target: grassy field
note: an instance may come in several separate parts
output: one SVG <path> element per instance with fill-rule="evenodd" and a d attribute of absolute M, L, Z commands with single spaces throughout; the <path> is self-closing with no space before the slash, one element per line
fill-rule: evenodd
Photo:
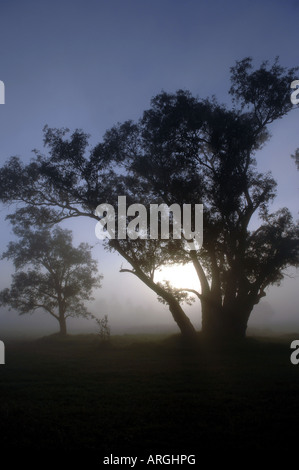
<path fill-rule="evenodd" d="M 202 343 L 195 351 L 181 348 L 177 337 L 141 336 L 112 337 L 112 345 L 108 348 L 100 347 L 94 336 L 76 336 L 61 340 L 54 336 L 30 342 L 6 343 L 6 364 L 0 367 L 0 406 L 1 456 L 7 453 L 12 457 L 31 452 L 32 456 L 40 452 L 53 457 L 59 450 L 74 456 L 80 452 L 87 456 L 96 455 L 100 463 L 105 455 L 145 455 L 161 453 L 184 454 L 189 453 L 199 455 L 206 451 L 219 452 L 241 450 L 248 453 L 254 450 L 273 451 L 278 446 L 281 451 L 290 450 L 297 442 L 296 430 L 299 422 L 299 367 L 290 363 L 290 342 L 297 337 L 276 339 L 250 338 L 244 344 L 237 347 L 216 348 Z"/>

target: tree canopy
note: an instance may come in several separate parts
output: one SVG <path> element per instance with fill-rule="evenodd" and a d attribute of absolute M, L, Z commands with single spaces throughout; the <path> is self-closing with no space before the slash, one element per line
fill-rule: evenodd
<path fill-rule="evenodd" d="M 195 330 L 181 305 L 190 289 L 178 290 L 155 281 L 155 271 L 164 265 L 192 262 L 202 288 L 198 292 L 192 291 L 201 301 L 203 331 L 209 335 L 235 337 L 244 336 L 251 311 L 265 294 L 267 286 L 281 282 L 285 268 L 299 263 L 299 229 L 286 207 L 271 214 L 270 205 L 276 194 L 276 183 L 270 173 L 262 174 L 256 168 L 256 155 L 270 138 L 269 124 L 287 114 L 291 109 L 289 86 L 297 69 L 280 67 L 277 58 L 272 65 L 265 61 L 256 71 L 250 58 L 245 58 L 231 67 L 231 107 L 220 104 L 216 99 L 200 99 L 183 90 L 172 93 L 162 92 L 152 99 L 151 106 L 137 122 L 128 121 L 107 131 L 102 141 L 93 148 L 88 149 L 88 135 L 79 129 L 70 135 L 67 129 L 44 128 L 44 144 L 48 151 L 47 156 L 36 150 L 36 158 L 26 166 L 17 158 L 11 158 L 0 171 L 1 197 L 2 202 L 16 201 L 23 203 L 9 218 L 15 224 L 21 220 L 24 228 L 33 221 L 51 224 L 70 217 L 86 216 L 97 220 L 95 209 L 99 203 L 106 202 L 117 208 L 118 195 L 126 195 L 128 205 L 137 202 L 147 206 L 151 203 L 204 204 L 204 242 L 200 251 L 187 250 L 183 240 L 143 240 L 117 239 L 105 240 L 107 248 L 119 252 L 131 267 L 123 270 L 134 274 L 156 293 L 169 307 L 174 319 L 185 336 L 194 337 Z M 259 217 L 259 225 L 253 228 L 250 224 L 254 215 Z"/>
<path fill-rule="evenodd" d="M 32 313 L 38 309 L 44 310 L 58 321 L 61 335 L 65 335 L 67 331 L 66 326 L 66 320 L 70 317 L 92 317 L 85 306 L 84 302 L 92 299 L 91 294 L 94 287 L 100 287 L 101 275 L 97 275 L 97 262 L 91 258 L 90 246 L 83 242 L 76 249 L 72 244 L 72 234 L 70 230 L 66 230 L 56 227 L 52 232 L 44 228 L 34 231 L 24 230 L 20 227 L 15 229 L 20 237 L 19 242 L 10 242 L 7 251 L 3 253 L 2 258 L 12 259 L 17 272 L 13 275 L 11 287 L 0 291 L 0 303 L 11 307 L 21 314 Z"/>

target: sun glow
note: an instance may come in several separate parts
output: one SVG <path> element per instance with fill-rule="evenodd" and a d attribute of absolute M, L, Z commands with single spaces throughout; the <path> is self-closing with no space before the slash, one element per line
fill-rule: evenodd
<path fill-rule="evenodd" d="M 164 267 L 159 271 L 155 275 L 155 282 L 169 281 L 172 286 L 178 288 L 185 288 L 194 289 L 200 292 L 200 287 L 198 279 L 193 265 L 191 263 L 182 266 L 180 265 L 176 265 L 168 267 Z"/>

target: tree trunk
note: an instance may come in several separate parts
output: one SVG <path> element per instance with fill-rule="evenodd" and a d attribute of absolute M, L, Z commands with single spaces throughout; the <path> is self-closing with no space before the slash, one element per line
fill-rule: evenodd
<path fill-rule="evenodd" d="M 64 316 L 63 315 L 59 317 L 60 333 L 61 336 L 65 336 L 67 335 L 66 320 Z"/>
<path fill-rule="evenodd" d="M 252 307 L 248 305 L 245 307 L 234 305 L 229 309 L 225 309 L 222 307 L 218 308 L 207 302 L 202 302 L 202 331 L 205 336 L 212 339 L 219 340 L 237 341 L 245 338 L 246 334 L 248 320 Z"/>
<path fill-rule="evenodd" d="M 169 304 L 169 309 L 182 334 L 182 337 L 188 341 L 192 341 L 196 339 L 197 338 L 197 334 L 195 329 L 190 320 L 183 310 L 180 305 L 177 301 L 170 301 Z"/>
<path fill-rule="evenodd" d="M 133 258 L 130 257 L 122 248 L 116 240 L 112 240 L 111 245 L 115 249 L 133 266 L 134 270 L 122 269 L 121 268 L 121 272 L 129 272 L 133 274 L 138 277 L 141 281 L 151 289 L 167 303 L 170 311 L 182 334 L 182 337 L 188 341 L 193 341 L 197 339 L 197 334 L 195 329 L 190 320 L 181 307 L 179 303 L 173 295 L 158 284 L 154 282 L 153 278 L 150 277 L 143 272 Z"/>

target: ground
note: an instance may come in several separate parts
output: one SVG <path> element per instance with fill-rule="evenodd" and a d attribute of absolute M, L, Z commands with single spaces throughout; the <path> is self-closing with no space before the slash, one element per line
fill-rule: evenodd
<path fill-rule="evenodd" d="M 236 346 L 217 347 L 201 342 L 196 350 L 181 347 L 178 337 L 144 336 L 128 336 L 112 337 L 112 347 L 100 347 L 95 336 L 74 336 L 63 340 L 55 336 L 33 341 L 6 344 L 6 364 L 0 367 L 0 415 L 1 455 L 9 454 L 12 459 L 29 454 L 33 463 L 35 455 L 56 456 L 58 450 L 72 457 L 79 454 L 87 459 L 93 457 L 100 465 L 105 455 L 128 456 L 158 454 L 196 454 L 242 451 L 246 453 L 258 450 L 270 452 L 278 448 L 283 452 L 297 445 L 296 429 L 299 418 L 299 367 L 290 363 L 290 344 L 295 335 L 290 338 L 250 338 L 243 344 Z"/>

